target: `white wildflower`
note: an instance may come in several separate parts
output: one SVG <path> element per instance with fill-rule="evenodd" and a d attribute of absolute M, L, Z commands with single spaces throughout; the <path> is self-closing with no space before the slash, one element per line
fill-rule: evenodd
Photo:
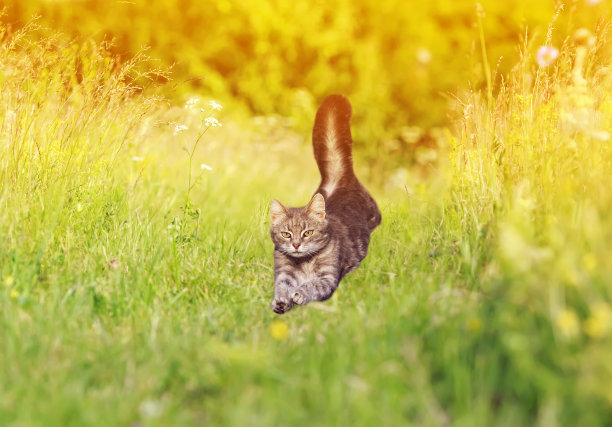
<path fill-rule="evenodd" d="M 201 169 L 204 170 L 210 171 L 214 169 L 210 166 L 203 163 L 200 166 Z"/>
<path fill-rule="evenodd" d="M 153 419 L 157 418 L 163 414 L 164 410 L 164 405 L 162 401 L 153 399 L 146 399 L 140 403 L 139 408 L 140 415 L 145 419 Z"/>
<path fill-rule="evenodd" d="M 416 57 L 418 62 L 424 65 L 426 65 L 431 61 L 432 57 L 431 53 L 428 49 L 424 48 L 419 48 L 416 53 Z"/>
<path fill-rule="evenodd" d="M 593 130 L 589 132 L 591 137 L 599 141 L 605 142 L 609 141 L 611 136 L 610 133 L 604 130 Z"/>
<path fill-rule="evenodd" d="M 541 46 L 538 50 L 536 57 L 537 63 L 542 67 L 546 67 L 550 65 L 555 61 L 559 54 L 559 50 L 552 46 Z"/>
<path fill-rule="evenodd" d="M 204 119 L 204 122 L 207 127 L 214 127 L 218 126 L 221 127 L 222 125 L 216 118 L 212 117 L 208 117 Z"/>
<path fill-rule="evenodd" d="M 213 110 L 220 111 L 223 109 L 222 105 L 219 104 L 213 100 L 210 100 L 208 104 Z"/>
<path fill-rule="evenodd" d="M 137 162 L 142 162 L 144 161 L 144 157 L 138 156 L 133 156 L 132 159 L 132 161 Z"/>
<path fill-rule="evenodd" d="M 5 116 L 5 120 L 8 122 L 13 122 L 16 120 L 17 114 L 12 110 L 7 110 Z"/>
<path fill-rule="evenodd" d="M 188 109 L 192 109 L 195 105 L 199 103 L 199 98 L 197 97 L 192 97 L 188 99 L 185 105 L 185 108 Z"/>
<path fill-rule="evenodd" d="M 174 126 L 174 130 L 173 135 L 175 136 L 184 131 L 188 129 L 188 127 L 184 125 L 176 124 Z"/>

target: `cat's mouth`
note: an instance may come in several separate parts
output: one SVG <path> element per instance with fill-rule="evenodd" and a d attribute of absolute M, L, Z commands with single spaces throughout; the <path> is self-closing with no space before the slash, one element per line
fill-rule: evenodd
<path fill-rule="evenodd" d="M 305 256 L 309 255 L 309 252 L 304 250 L 298 249 L 294 249 L 289 252 L 290 257 L 291 256 L 297 258 L 305 257 Z"/>

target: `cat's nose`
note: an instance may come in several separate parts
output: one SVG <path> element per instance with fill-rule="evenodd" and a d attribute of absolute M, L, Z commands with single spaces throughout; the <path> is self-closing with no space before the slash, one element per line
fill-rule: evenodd
<path fill-rule="evenodd" d="M 294 243 L 292 244 L 295 249 L 299 249 L 298 248 L 300 245 L 300 243 Z"/>

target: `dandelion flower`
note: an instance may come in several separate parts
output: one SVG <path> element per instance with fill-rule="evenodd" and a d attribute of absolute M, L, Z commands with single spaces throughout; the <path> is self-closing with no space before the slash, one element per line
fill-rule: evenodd
<path fill-rule="evenodd" d="M 612 328 L 612 310 L 609 305 L 603 302 L 599 302 L 592 306 L 590 317 L 584 322 L 583 328 L 586 334 L 594 338 L 601 338 L 607 335 Z"/>
<path fill-rule="evenodd" d="M 10 293 L 10 297 L 13 299 L 17 299 L 20 295 L 20 292 L 18 290 L 14 289 L 12 289 Z"/>
<path fill-rule="evenodd" d="M 221 127 L 222 125 L 216 118 L 212 117 L 209 117 L 205 118 L 204 122 L 207 127 L 214 127 L 218 126 Z"/>
<path fill-rule="evenodd" d="M 137 162 L 142 162 L 144 161 L 144 157 L 138 156 L 133 156 L 132 159 L 132 161 Z"/>
<path fill-rule="evenodd" d="M 269 330 L 270 334 L 274 339 L 279 340 L 284 340 L 288 336 L 289 330 L 288 326 L 284 322 L 280 321 L 273 321 L 270 326 Z"/>
<path fill-rule="evenodd" d="M 221 111 L 223 107 L 219 104 L 213 100 L 210 100 L 208 104 L 212 109 L 217 111 Z"/>
<path fill-rule="evenodd" d="M 597 259 L 594 253 L 588 252 L 583 255 L 581 262 L 583 268 L 587 271 L 594 271 L 597 266 Z"/>
<path fill-rule="evenodd" d="M 541 46 L 538 50 L 536 56 L 537 63 L 542 67 L 547 67 L 553 63 L 559 55 L 559 51 L 557 48 L 550 46 Z"/>
<path fill-rule="evenodd" d="M 564 310 L 556 316 L 555 322 L 556 326 L 561 335 L 566 338 L 573 338 L 578 335 L 579 331 L 579 325 L 578 318 L 575 312 L 571 310 Z"/>
<path fill-rule="evenodd" d="M 476 318 L 470 318 L 467 322 L 466 327 L 470 330 L 474 332 L 476 332 L 480 330 L 482 326 L 480 319 Z"/>
<path fill-rule="evenodd" d="M 192 97 L 188 99 L 185 105 L 186 110 L 187 109 L 191 109 L 200 102 L 198 97 Z"/>
<path fill-rule="evenodd" d="M 176 124 L 175 123 L 173 135 L 175 136 L 188 129 L 188 127 L 184 125 Z"/>
<path fill-rule="evenodd" d="M 13 276 L 9 275 L 5 277 L 4 282 L 5 286 L 10 286 L 14 283 L 14 279 Z"/>
<path fill-rule="evenodd" d="M 204 170 L 210 171 L 214 169 L 210 166 L 206 164 L 202 163 L 200 166 L 201 169 Z"/>

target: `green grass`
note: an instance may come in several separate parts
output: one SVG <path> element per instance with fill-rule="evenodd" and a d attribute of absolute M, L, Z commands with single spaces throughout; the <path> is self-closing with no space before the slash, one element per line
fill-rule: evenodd
<path fill-rule="evenodd" d="M 276 118 L 245 119 L 226 110 L 216 115 L 224 126 L 208 129 L 193 154 L 194 185 L 186 205 L 189 157 L 203 116 L 197 108 L 188 110 L 142 93 L 138 88 L 150 75 L 137 74 L 143 63 L 116 65 L 99 46 L 74 48 L 58 39 L 32 42 L 27 32 L 4 39 L 0 53 L 0 101 L 0 425 L 408 425 L 605 425 L 612 415 L 608 356 L 612 348 L 609 280 L 612 266 L 609 176 L 612 166 L 612 150 L 598 132 L 610 132 L 610 82 L 593 53 L 587 94 L 572 92 L 571 57 L 574 48 L 567 45 L 556 69 L 544 73 L 532 88 L 511 82 L 486 108 L 482 95 L 465 97 L 466 112 L 450 138 L 450 158 L 427 183 L 378 176 L 357 154 L 357 171 L 380 204 L 384 222 L 373 234 L 369 253 L 359 269 L 347 277 L 332 300 L 278 316 L 268 308 L 273 293 L 272 246 L 267 233 L 267 201 L 273 196 L 293 206 L 306 203 L 319 181 L 307 135 L 296 135 L 284 120 Z M 586 114 L 597 122 L 586 129 L 564 131 L 568 119 Z M 189 129 L 175 136 L 171 123 L 185 124 Z M 592 104 L 576 106 L 577 95 L 591 97 Z M 201 162 L 214 167 L 210 172 L 199 168 Z M 534 70 L 518 70 L 515 78 Z"/>

